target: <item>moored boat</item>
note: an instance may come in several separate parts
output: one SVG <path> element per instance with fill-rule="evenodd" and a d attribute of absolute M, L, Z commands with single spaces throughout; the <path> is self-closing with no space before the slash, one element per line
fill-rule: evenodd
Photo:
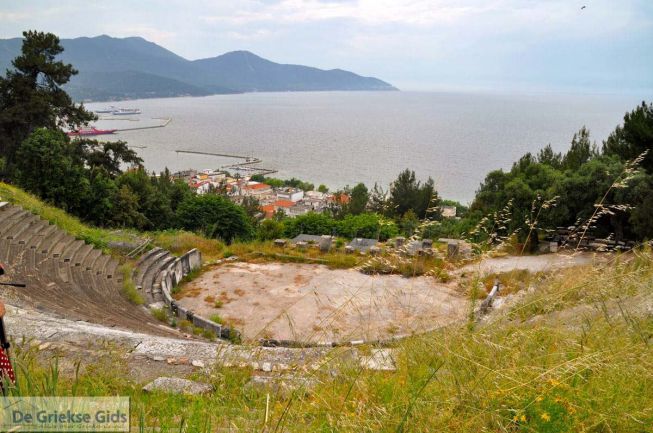
<path fill-rule="evenodd" d="M 132 115 L 141 114 L 141 110 L 137 108 L 114 108 L 111 112 L 111 114 L 116 115 Z"/>
<path fill-rule="evenodd" d="M 67 132 L 67 136 L 87 136 L 106 135 L 115 133 L 118 129 L 98 129 L 93 127 L 91 128 L 83 128 Z"/>

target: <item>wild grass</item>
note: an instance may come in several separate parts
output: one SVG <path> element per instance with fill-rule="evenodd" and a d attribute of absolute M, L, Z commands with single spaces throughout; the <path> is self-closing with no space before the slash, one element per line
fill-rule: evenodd
<path fill-rule="evenodd" d="M 126 263 L 121 266 L 120 271 L 123 276 L 123 280 L 122 291 L 124 295 L 128 300 L 136 305 L 142 305 L 146 302 L 143 297 L 136 287 L 134 283 L 132 277 L 133 271 L 133 267 L 130 263 Z"/>
<path fill-rule="evenodd" d="M 649 252 L 641 252 L 631 259 L 622 258 L 607 266 L 560 274 L 538 281 L 536 290 L 515 298 L 515 305 L 474 326 L 453 325 L 439 331 L 402 340 L 394 345 L 397 372 L 370 372 L 340 358 L 349 348 L 334 348 L 329 362 L 317 371 L 302 371 L 295 374 L 315 379 L 316 385 L 286 393 L 248 386 L 252 370 L 215 366 L 209 371 L 192 377 L 214 384 L 216 392 L 202 397 L 178 396 L 162 393 L 147 394 L 127 378 L 129 369 L 123 357 L 111 354 L 112 369 L 102 368 L 103 362 L 82 366 L 78 374 L 62 375 L 55 363 L 42 365 L 34 349 L 20 349 L 16 353 L 19 377 L 18 395 L 126 395 L 132 398 L 132 421 L 134 428 L 196 432 L 235 431 L 442 432 L 647 432 L 653 424 L 653 317 L 646 308 L 653 300 L 653 258 Z"/>
<path fill-rule="evenodd" d="M 201 251 L 204 262 L 214 261 L 222 257 L 224 248 L 224 244 L 216 239 L 210 239 L 190 232 L 179 230 L 165 230 L 167 231 L 153 232 L 149 233 L 152 239 L 154 244 L 171 252 L 173 255 L 180 256 L 192 249 L 196 248 Z"/>

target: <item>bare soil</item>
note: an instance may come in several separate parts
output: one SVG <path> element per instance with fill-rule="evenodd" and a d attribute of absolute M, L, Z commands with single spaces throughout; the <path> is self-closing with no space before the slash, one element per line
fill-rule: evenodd
<path fill-rule="evenodd" d="M 331 270 L 322 265 L 264 263 L 266 264 L 234 263 L 216 267 L 200 276 L 184 287 L 180 304 L 205 317 L 218 316 L 241 331 L 246 339 L 253 340 L 264 338 L 287 339 L 313 343 L 384 339 L 446 325 L 464 317 L 468 307 L 467 299 L 455 289 L 455 284 L 441 284 L 431 277 L 406 278 L 395 275 L 373 276 L 363 274 L 355 270 Z"/>

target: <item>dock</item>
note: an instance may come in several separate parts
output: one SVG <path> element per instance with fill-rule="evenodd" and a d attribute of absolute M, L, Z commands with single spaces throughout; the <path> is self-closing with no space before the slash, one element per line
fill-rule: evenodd
<path fill-rule="evenodd" d="M 222 166 L 221 169 L 228 169 L 246 172 L 252 175 L 258 174 L 265 175 L 276 173 L 278 170 L 260 167 L 253 167 L 253 165 L 264 162 L 259 158 L 255 157 L 231 154 L 210 152 L 187 150 L 176 150 L 175 153 L 181 153 L 202 155 L 240 159 L 245 160 L 243 162 Z"/>

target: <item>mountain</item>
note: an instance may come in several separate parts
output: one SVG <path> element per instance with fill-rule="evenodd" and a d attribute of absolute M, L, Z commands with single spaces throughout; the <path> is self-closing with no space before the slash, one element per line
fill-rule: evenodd
<path fill-rule="evenodd" d="M 393 86 L 376 78 L 361 76 L 341 69 L 326 70 L 305 66 L 274 63 L 247 51 L 235 51 L 211 58 L 190 61 L 156 44 L 139 37 L 116 38 L 104 35 L 96 37 L 84 37 L 60 40 L 65 50 L 60 56 L 61 60 L 74 65 L 79 72 L 66 87 L 74 98 L 80 100 L 103 100 L 190 95 L 194 96 L 230 93 L 284 91 L 366 90 L 397 90 Z M 0 67 L 2 71 L 11 67 L 11 60 L 20 53 L 21 38 L 0 40 Z"/>
<path fill-rule="evenodd" d="M 339 69 L 325 70 L 299 65 L 278 64 L 265 59 L 247 51 L 233 51 L 217 57 L 193 61 L 199 70 L 207 71 L 208 75 L 200 76 L 199 80 L 207 86 L 217 82 L 229 88 L 243 92 L 260 91 L 308 91 L 331 90 L 389 90 L 394 89 L 389 84 L 375 78 L 363 77 L 353 73 Z"/>

